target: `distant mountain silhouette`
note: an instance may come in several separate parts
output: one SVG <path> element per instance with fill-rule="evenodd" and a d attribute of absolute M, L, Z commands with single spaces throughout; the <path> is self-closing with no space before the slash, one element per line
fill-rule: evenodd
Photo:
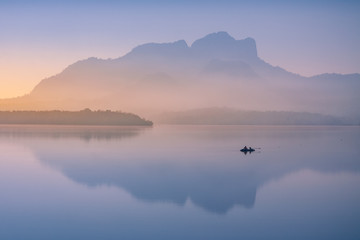
<path fill-rule="evenodd" d="M 258 57 L 257 49 L 255 40 L 251 38 L 240 40 L 235 39 L 225 32 L 216 32 L 208 35 L 196 41 L 190 46 L 183 40 L 170 43 L 148 43 L 134 48 L 131 52 L 120 58 L 107 60 L 91 58 L 74 63 L 58 74 L 41 81 L 28 95 L 16 98 L 0 100 L 0 110 L 78 110 L 89 107 L 93 109 L 110 109 L 136 113 L 150 118 L 155 113 L 166 111 L 181 111 L 197 108 L 205 108 L 217 106 L 259 111 L 276 111 L 309 112 L 336 115 L 346 115 L 360 119 L 360 111 L 358 105 L 360 98 L 358 91 L 360 87 L 360 74 L 325 74 L 312 77 L 304 77 L 270 65 Z"/>
<path fill-rule="evenodd" d="M 243 40 L 236 40 L 227 33 L 225 32 L 219 32 L 210 34 L 201 39 L 195 41 L 191 46 L 191 52 L 193 56 L 206 59 L 241 59 L 247 61 L 255 61 L 259 60 L 257 54 L 257 52 L 255 40 L 251 38 L 247 38 Z"/>
<path fill-rule="evenodd" d="M 271 111 L 267 112 L 249 111 L 243 111 L 227 108 L 205 108 L 203 109 L 196 109 L 178 112 L 166 112 L 158 115 L 154 120 L 159 123 L 174 124 L 203 124 L 210 125 L 214 124 L 221 125 L 334 125 L 357 124 L 348 119 L 312 113 L 300 112 L 279 112 Z"/>

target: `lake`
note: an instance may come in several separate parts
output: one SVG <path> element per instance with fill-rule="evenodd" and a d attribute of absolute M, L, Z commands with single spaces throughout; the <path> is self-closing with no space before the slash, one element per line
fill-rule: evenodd
<path fill-rule="evenodd" d="M 189 126 L 113 127 L 0 125 L 0 240 L 33 239 L 172 239 L 318 239 L 360 239 L 360 127 L 308 126 Z M 255 152 L 246 155 L 239 151 L 245 145 L 257 148 Z"/>

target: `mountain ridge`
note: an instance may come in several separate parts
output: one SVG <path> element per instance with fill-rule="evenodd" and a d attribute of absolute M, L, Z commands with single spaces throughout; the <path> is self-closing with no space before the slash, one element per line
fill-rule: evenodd
<path fill-rule="evenodd" d="M 165 124 L 194 125 L 359 125 L 360 122 L 352 121 L 354 120 L 315 113 L 282 111 L 256 111 L 242 110 L 223 107 L 210 107 L 212 108 L 192 109 L 186 111 L 174 112 L 165 112 L 152 118 L 157 122 Z"/>
<path fill-rule="evenodd" d="M 258 111 L 287 111 L 310 112 L 335 115 L 353 115 L 360 116 L 357 104 L 360 100 L 355 91 L 360 89 L 360 74 L 322 74 L 310 77 L 305 77 L 288 71 L 278 66 L 273 66 L 261 59 L 258 55 L 256 43 L 253 38 L 248 38 L 237 40 L 224 31 L 215 33 L 209 34 L 195 41 L 189 46 L 184 39 L 170 43 L 149 43 L 140 45 L 134 48 L 128 53 L 121 57 L 112 59 L 100 59 L 94 57 L 78 61 L 70 65 L 60 73 L 42 80 L 30 93 L 22 97 L 0 100 L 0 110 L 79 110 L 84 108 L 121 110 L 143 114 L 172 110 L 179 111 L 188 109 L 218 106 L 227 106 L 231 108 L 243 108 Z"/>

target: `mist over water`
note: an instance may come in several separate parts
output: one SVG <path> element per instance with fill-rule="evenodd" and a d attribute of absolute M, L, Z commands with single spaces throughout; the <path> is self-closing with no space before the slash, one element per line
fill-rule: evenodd
<path fill-rule="evenodd" d="M 360 132 L 359 127 L 229 126 L 179 126 L 129 127 L 19 126 L 4 126 L 0 127 L 1 197 L 0 239 L 116 239 L 120 238 L 143 239 L 199 239 L 200 236 L 207 239 L 357 239 L 360 233 L 356 224 L 360 219 L 360 174 L 359 150 Z M 245 145 L 257 148 L 255 152 L 246 155 L 238 151 Z"/>

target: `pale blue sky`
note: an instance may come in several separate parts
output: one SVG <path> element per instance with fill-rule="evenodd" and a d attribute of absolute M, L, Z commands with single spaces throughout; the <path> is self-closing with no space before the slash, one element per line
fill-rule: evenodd
<path fill-rule="evenodd" d="M 0 98 L 14 95 L 21 95 L 27 92 L 43 78 L 57 73 L 75 61 L 93 56 L 103 58 L 115 58 L 123 55 L 139 44 L 150 42 L 168 42 L 184 39 L 189 45 L 195 40 L 211 32 L 226 31 L 237 39 L 252 37 L 256 40 L 259 56 L 271 64 L 280 66 L 290 71 L 308 76 L 328 72 L 349 73 L 360 72 L 360 1 L 267 1 L 263 0 L 257 1 L 203 1 L 169 1 L 161 0 L 145 1 L 77 0 L 51 1 L 39 0 L 32 1 L 18 0 L 0 0 Z"/>

